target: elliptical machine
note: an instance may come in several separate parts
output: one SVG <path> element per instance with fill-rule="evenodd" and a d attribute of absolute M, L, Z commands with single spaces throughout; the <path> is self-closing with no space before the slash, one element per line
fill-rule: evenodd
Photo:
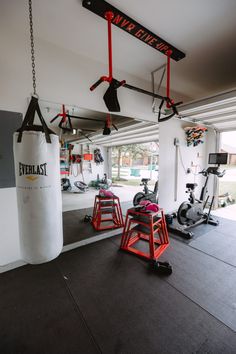
<path fill-rule="evenodd" d="M 200 198 L 196 199 L 194 192 L 197 185 L 196 183 L 187 183 L 186 186 L 187 190 L 186 193 L 189 193 L 188 201 L 184 201 L 179 207 L 177 214 L 172 214 L 172 218 L 177 217 L 178 223 L 174 222 L 170 223 L 167 218 L 168 229 L 181 236 L 188 239 L 192 238 L 194 234 L 189 229 L 202 223 L 210 224 L 216 226 L 219 224 L 219 221 L 212 216 L 211 213 L 212 207 L 214 202 L 215 196 L 212 196 L 208 210 L 206 212 L 205 209 L 209 200 L 209 194 L 207 197 L 207 186 L 209 177 L 211 174 L 216 176 L 220 178 L 223 177 L 226 171 L 225 170 L 221 171 L 219 170 L 220 162 L 217 167 L 209 167 L 198 173 L 202 174 L 206 179 L 201 191 Z M 215 164 L 218 162 L 211 162 L 212 155 L 228 155 L 226 154 L 210 154 L 209 159 L 209 163 L 213 163 Z M 221 163 L 227 163 L 227 156 L 226 161 Z M 219 162 L 224 160 L 218 160 Z M 220 158 L 220 156 L 217 157 Z"/>
<path fill-rule="evenodd" d="M 158 179 L 155 183 L 154 189 L 153 191 L 149 190 L 148 186 L 148 182 L 151 180 L 148 178 L 143 178 L 142 177 L 140 186 L 144 185 L 143 192 L 139 192 L 134 196 L 133 201 L 133 205 L 135 206 L 139 205 L 140 201 L 147 200 L 151 201 L 153 203 L 157 203 L 158 184 Z"/>

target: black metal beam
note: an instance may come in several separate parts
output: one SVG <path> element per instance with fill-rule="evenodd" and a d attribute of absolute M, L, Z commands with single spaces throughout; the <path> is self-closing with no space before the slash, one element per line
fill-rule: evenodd
<path fill-rule="evenodd" d="M 112 21 L 113 24 L 123 30 L 155 49 L 167 56 L 167 51 L 172 50 L 171 58 L 177 62 L 185 57 L 184 53 L 149 30 L 128 16 L 107 2 L 102 0 L 83 0 L 82 5 L 87 9 L 105 19 L 105 13 L 111 10 L 114 14 L 114 17 Z"/>
<path fill-rule="evenodd" d="M 92 121 L 101 123 L 105 124 L 103 123 L 107 120 L 102 120 L 91 118 L 76 116 L 68 114 L 67 115 L 68 117 L 82 120 Z"/>

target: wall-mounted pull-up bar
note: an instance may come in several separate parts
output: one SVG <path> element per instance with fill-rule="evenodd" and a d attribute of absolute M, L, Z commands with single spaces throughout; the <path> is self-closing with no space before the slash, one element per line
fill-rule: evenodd
<path fill-rule="evenodd" d="M 169 119 L 178 113 L 176 106 L 183 102 L 175 103 L 170 97 L 170 60 L 173 56 L 174 60 L 179 60 L 185 56 L 184 54 L 174 47 L 167 43 L 163 47 L 157 43 L 155 49 L 156 49 L 164 53 L 167 57 L 167 72 L 166 95 L 165 97 L 128 84 L 127 84 L 125 80 L 119 81 L 113 78 L 112 53 L 112 23 L 129 32 L 133 35 L 150 45 L 161 40 L 160 38 L 149 31 L 127 16 L 105 1 L 101 0 L 83 0 L 83 6 L 89 9 L 100 16 L 101 16 L 107 21 L 108 29 L 108 56 L 109 72 L 108 76 L 101 76 L 99 80 L 94 83 L 89 89 L 92 91 L 97 88 L 101 83 L 105 81 L 109 83 L 109 87 L 105 93 L 103 98 L 109 111 L 114 112 L 120 112 L 120 107 L 117 95 L 117 89 L 122 86 L 135 91 L 160 99 L 161 103 L 159 107 L 158 121 L 164 121 Z M 173 110 L 168 116 L 161 117 L 161 109 L 165 101 L 166 105 L 166 108 Z M 143 36 L 139 37 L 136 33 L 141 33 L 140 31 L 147 33 L 150 32 L 149 37 L 149 41 L 144 40 Z"/>

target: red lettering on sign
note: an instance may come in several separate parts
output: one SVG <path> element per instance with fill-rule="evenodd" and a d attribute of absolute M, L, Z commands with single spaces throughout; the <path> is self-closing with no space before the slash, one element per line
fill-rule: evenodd
<path fill-rule="evenodd" d="M 136 37 L 139 38 L 141 37 L 144 31 L 145 30 L 139 29 L 135 34 Z"/>
<path fill-rule="evenodd" d="M 121 21 L 123 18 L 122 16 L 118 15 L 113 19 L 113 23 L 118 25 Z"/>
<path fill-rule="evenodd" d="M 169 47 L 170 46 L 166 45 L 161 49 L 164 51 L 169 49 Z"/>
<path fill-rule="evenodd" d="M 124 19 L 122 23 L 121 24 L 121 28 L 125 27 L 129 22 L 128 20 Z"/>
<path fill-rule="evenodd" d="M 150 42 L 148 41 L 150 40 L 154 37 L 151 35 L 147 35 L 147 36 L 144 41 L 146 42 Z"/>
<path fill-rule="evenodd" d="M 136 27 L 133 23 L 130 23 L 126 30 L 130 32 Z"/>
<path fill-rule="evenodd" d="M 152 38 L 148 43 L 149 45 L 153 46 L 154 42 L 158 41 L 157 40 L 156 38 Z"/>
<path fill-rule="evenodd" d="M 156 48 L 160 50 L 162 50 L 162 48 L 164 45 L 162 42 L 158 44 L 157 44 Z"/>
<path fill-rule="evenodd" d="M 145 40 L 144 39 L 147 35 L 146 31 L 143 36 L 142 35 L 141 40 Z"/>

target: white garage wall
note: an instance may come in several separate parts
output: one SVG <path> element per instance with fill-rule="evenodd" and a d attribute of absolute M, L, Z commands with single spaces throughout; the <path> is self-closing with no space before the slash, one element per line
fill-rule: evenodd
<path fill-rule="evenodd" d="M 86 184 L 90 184 L 88 183 L 93 180 L 97 180 L 97 176 L 99 173 L 99 179 L 103 178 L 104 174 L 104 173 L 108 174 L 108 149 L 104 147 L 90 144 L 89 147 L 90 147 L 90 151 L 93 155 L 94 149 L 99 148 L 104 161 L 103 163 L 97 165 L 94 161 L 94 158 L 91 162 L 92 170 L 91 174 L 88 170 L 83 172 L 84 177 L 84 181 Z M 83 181 L 83 175 L 79 173 L 78 177 L 77 174 L 78 169 L 80 172 L 80 166 L 77 167 L 77 164 L 73 164 L 72 169 L 73 174 L 70 174 L 69 178 L 72 184 L 76 181 Z M 81 144 L 76 144 L 75 146 L 74 144 L 74 149 L 72 150 L 72 154 L 81 154 Z M 83 161 L 84 167 L 86 170 L 88 164 L 86 161 L 84 163 Z"/>
<path fill-rule="evenodd" d="M 220 152 L 219 149 L 219 143 L 220 133 L 215 133 L 217 132 L 212 129 L 208 131 L 206 149 L 206 162 L 208 162 L 208 157 L 209 153 Z M 218 195 L 218 186 L 219 178 L 215 177 L 217 176 L 210 175 L 209 180 L 208 187 L 208 191 L 209 195 L 214 195 L 212 194 Z M 217 201 L 215 198 L 214 207 L 217 208 Z M 218 139 L 218 144 L 217 142 Z M 223 170 L 223 165 L 222 168 Z"/>
<path fill-rule="evenodd" d="M 65 103 L 99 111 L 107 111 L 102 98 L 107 87 L 105 83 L 92 93 L 89 90 L 90 85 L 102 75 L 107 74 L 107 66 L 93 60 L 69 52 L 49 43 L 36 38 L 36 59 L 37 87 L 40 97 L 49 101 Z M 29 39 L 24 33 L 25 29 L 28 25 L 27 19 L 23 16 L 21 28 L 15 30 L 9 26 L 10 20 L 3 17 L 0 22 L 0 41 L 1 45 L 0 68 L 0 109 L 24 113 L 27 106 L 27 100 L 32 90 Z M 20 256 L 15 188 L 0 189 L 0 199 L 1 203 L 0 210 L 0 273 L 3 266 L 19 260 Z M 177 204 L 173 200 L 174 149 L 173 142 L 174 136 L 183 139 L 183 133 L 180 122 L 172 121 L 161 124 L 160 131 L 160 198 L 162 206 L 166 209 L 172 209 Z M 122 109 L 121 114 L 127 116 L 156 122 L 157 118 L 151 111 L 152 98 L 121 88 L 119 92 L 119 99 Z M 126 79 L 128 83 L 150 90 L 151 84 L 128 74 L 114 70 L 117 79 Z M 192 158 L 190 156 L 193 151 L 196 162 L 201 163 L 201 158 L 196 158 L 196 153 L 199 149 L 201 157 L 204 152 L 205 145 L 194 150 L 188 149 L 184 158 L 187 165 Z M 179 200 L 184 195 L 184 186 L 186 177 L 181 170 Z"/>
<path fill-rule="evenodd" d="M 41 98 L 54 102 L 61 102 L 99 111 L 106 111 L 102 97 L 107 87 L 106 83 L 97 89 L 92 94 L 89 90 L 90 85 L 102 75 L 107 74 L 107 66 L 84 57 L 78 56 L 73 53 L 64 50 L 47 42 L 36 39 L 36 56 L 37 90 Z M 32 91 L 30 58 L 29 45 L 29 37 L 24 35 L 24 28 L 28 23 L 25 18 L 22 18 L 22 26 L 18 32 L 14 32 L 8 25 L 8 21 L 0 21 L 0 41 L 1 45 L 0 68 L 1 85 L 0 86 L 0 109 L 24 113 L 27 107 L 27 99 Z M 19 246 L 19 240 L 15 188 L 8 189 L 0 189 L 1 212 L 0 221 L 0 267 L 19 260 L 20 255 Z M 156 116 L 152 115 L 151 108 L 152 98 L 140 94 L 137 100 L 137 93 L 122 88 L 119 92 L 120 105 L 124 108 L 121 113 L 123 115 L 149 120 L 156 120 Z M 142 87 L 149 90 L 151 85 L 132 76 L 116 71 L 116 77 L 119 79 L 125 79 L 132 84 Z"/>
<path fill-rule="evenodd" d="M 7 264 L 15 261 L 20 259 L 19 241 L 18 234 L 17 206 L 16 195 L 16 188 L 6 188 L 4 189 L 0 189 L 0 250 L 0 273 L 1 271 L 1 267 Z"/>
<path fill-rule="evenodd" d="M 177 210 L 181 202 L 187 199 L 187 194 L 185 193 L 186 187 L 186 183 L 194 182 L 198 184 L 196 191 L 197 198 L 200 194 L 201 188 L 205 180 L 205 178 L 200 175 L 195 175 L 192 173 L 186 174 L 185 169 L 190 168 L 195 173 L 207 167 L 208 155 L 209 152 L 215 152 L 215 134 L 213 130 L 209 129 L 204 138 L 204 144 L 201 144 L 196 147 L 191 146 L 187 147 L 186 143 L 185 134 L 183 127 L 189 126 L 191 124 L 175 119 L 161 123 L 159 128 L 160 132 L 159 168 L 160 172 L 159 177 L 159 202 L 166 212 L 171 212 Z M 185 170 L 183 167 L 179 156 L 178 171 L 178 186 L 177 201 L 175 201 L 175 160 L 176 158 L 174 142 L 175 137 L 179 139 L 183 163 Z M 212 193 L 211 187 L 211 178 L 209 181 L 209 192 Z M 196 164 L 196 168 L 192 166 Z"/>
<path fill-rule="evenodd" d="M 99 111 L 107 111 L 102 97 L 107 88 L 107 83 L 100 85 L 92 94 L 88 88 L 102 75 L 106 74 L 108 70 L 107 66 L 93 60 L 80 56 L 44 41 L 36 39 L 36 57 L 37 91 L 41 98 L 51 101 L 65 103 Z M 24 35 L 20 36 L 15 33 L 11 33 L 10 29 L 1 30 L 0 25 L 0 36 L 1 46 L 5 49 L 1 51 L 0 66 L 1 83 L 0 90 L 0 109 L 10 110 L 24 112 L 26 108 L 27 103 L 26 99 L 32 91 L 30 54 L 28 44 L 28 37 Z M 143 118 L 143 119 L 156 121 L 156 116 L 152 114 L 151 109 L 152 98 L 134 92 L 123 88 L 119 89 L 119 99 L 122 109 L 121 114 L 125 116 Z M 115 71 L 116 79 L 127 79 L 127 82 L 151 90 L 151 84 L 140 80 L 123 72 Z"/>

